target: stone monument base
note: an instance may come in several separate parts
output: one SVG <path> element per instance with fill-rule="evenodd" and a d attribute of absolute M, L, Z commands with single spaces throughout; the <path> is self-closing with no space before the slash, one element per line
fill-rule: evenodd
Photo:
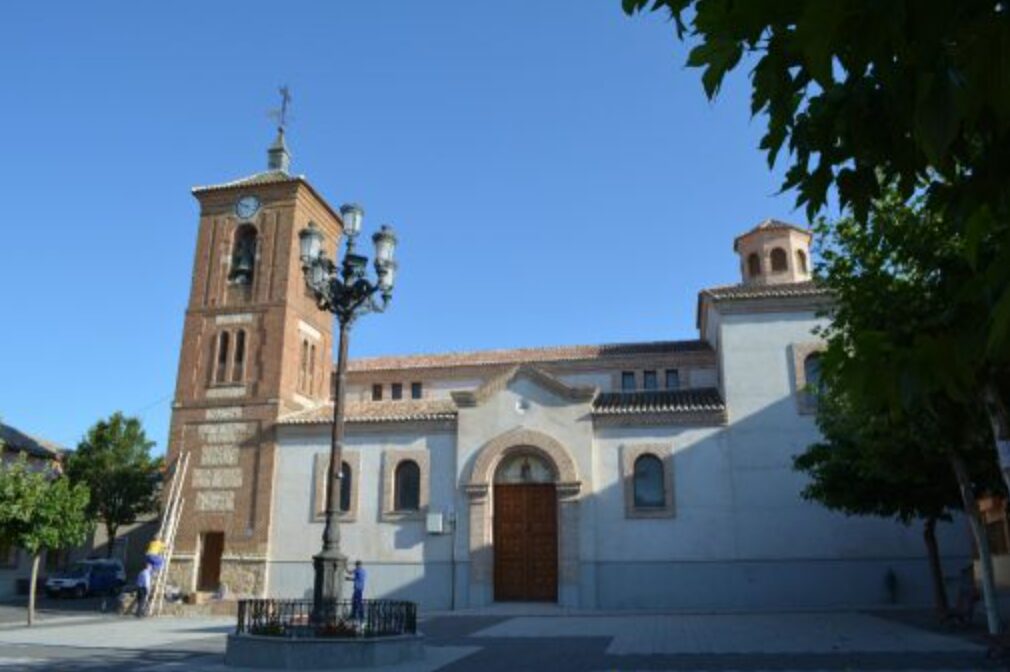
<path fill-rule="evenodd" d="M 381 667 L 424 658 L 423 635 L 411 634 L 364 638 L 281 637 L 239 634 L 228 635 L 225 662 L 227 666 L 264 669 L 303 670 L 329 670 L 353 668 Z"/>

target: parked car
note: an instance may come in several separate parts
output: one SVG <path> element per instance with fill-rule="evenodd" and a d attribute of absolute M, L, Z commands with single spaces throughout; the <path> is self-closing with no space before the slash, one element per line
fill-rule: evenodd
<path fill-rule="evenodd" d="M 53 598 L 62 595 L 71 595 L 79 598 L 89 594 L 118 593 L 126 582 L 126 575 L 122 562 L 116 559 L 103 559 L 99 560 L 87 560 L 75 563 L 67 570 L 47 579 L 45 585 L 46 594 Z"/>

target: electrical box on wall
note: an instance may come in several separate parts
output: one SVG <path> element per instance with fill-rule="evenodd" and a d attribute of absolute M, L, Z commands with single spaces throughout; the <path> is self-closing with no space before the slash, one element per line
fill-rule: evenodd
<path fill-rule="evenodd" d="M 426 517 L 426 528 L 428 534 L 445 534 L 445 522 L 443 513 L 439 512 L 429 512 Z"/>

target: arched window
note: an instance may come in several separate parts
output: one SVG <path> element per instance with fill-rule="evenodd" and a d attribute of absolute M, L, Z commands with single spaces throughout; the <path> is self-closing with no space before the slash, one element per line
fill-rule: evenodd
<path fill-rule="evenodd" d="M 345 460 L 342 464 L 340 473 L 339 508 L 340 512 L 346 512 L 350 511 L 351 507 L 352 481 L 353 477 L 352 469 Z"/>
<path fill-rule="evenodd" d="M 223 383 L 227 381 L 227 373 L 229 349 L 229 333 L 223 330 L 219 335 L 218 341 L 216 370 L 214 380 L 219 383 Z"/>
<path fill-rule="evenodd" d="M 420 506 L 420 469 L 417 463 L 412 460 L 403 460 L 396 466 L 394 477 L 394 510 L 399 511 L 417 511 Z"/>
<path fill-rule="evenodd" d="M 808 394 L 815 396 L 821 390 L 821 362 L 819 353 L 812 353 L 805 358 L 803 363 L 805 384 L 805 389 Z"/>
<path fill-rule="evenodd" d="M 232 372 L 232 382 L 242 382 L 244 374 L 244 361 L 246 346 L 246 334 L 244 330 L 238 330 L 235 335 L 235 339 L 234 358 Z"/>
<path fill-rule="evenodd" d="M 788 270 L 788 264 L 787 255 L 784 249 L 780 248 L 774 248 L 771 253 L 770 257 L 771 261 L 771 268 L 772 272 L 784 272 Z"/>
<path fill-rule="evenodd" d="M 634 504 L 636 508 L 661 508 L 665 506 L 665 488 L 662 462 L 656 455 L 646 454 L 635 459 L 633 480 L 634 494 Z"/>
<path fill-rule="evenodd" d="M 761 274 L 760 256 L 756 253 L 752 253 L 747 257 L 748 273 L 749 277 L 755 277 Z"/>
<path fill-rule="evenodd" d="M 228 279 L 238 284 L 251 284 L 254 273 L 257 243 L 257 232 L 255 227 L 250 224 L 243 224 L 236 229 L 232 248 L 231 267 Z"/>
<path fill-rule="evenodd" d="M 799 272 L 804 274 L 808 272 L 807 257 L 806 253 L 802 250 L 797 250 L 796 253 L 797 264 L 797 268 Z"/>

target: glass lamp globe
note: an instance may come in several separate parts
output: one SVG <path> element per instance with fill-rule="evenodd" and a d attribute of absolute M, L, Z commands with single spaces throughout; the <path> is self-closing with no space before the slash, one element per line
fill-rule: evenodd
<path fill-rule="evenodd" d="M 379 231 L 373 235 L 372 239 L 375 246 L 375 258 L 377 263 L 384 264 L 393 263 L 397 239 L 393 230 L 389 225 L 382 225 Z"/>
<path fill-rule="evenodd" d="M 395 262 L 392 261 L 383 263 L 376 262 L 378 281 L 378 285 L 381 290 L 386 293 L 390 292 L 393 288 L 395 279 L 395 274 L 397 267 Z"/>
<path fill-rule="evenodd" d="M 340 213 L 343 224 L 343 231 L 348 237 L 353 238 L 357 236 L 361 231 L 364 213 L 362 208 L 356 204 L 346 204 L 341 206 Z"/>
<path fill-rule="evenodd" d="M 327 272 L 322 263 L 312 264 L 310 271 L 310 284 L 312 288 L 322 288 L 327 279 Z"/>
<path fill-rule="evenodd" d="M 299 241 L 300 245 L 301 259 L 305 261 L 317 258 L 321 252 L 323 240 L 323 233 L 316 227 L 314 223 L 310 222 L 306 228 L 302 229 L 299 233 Z"/>

